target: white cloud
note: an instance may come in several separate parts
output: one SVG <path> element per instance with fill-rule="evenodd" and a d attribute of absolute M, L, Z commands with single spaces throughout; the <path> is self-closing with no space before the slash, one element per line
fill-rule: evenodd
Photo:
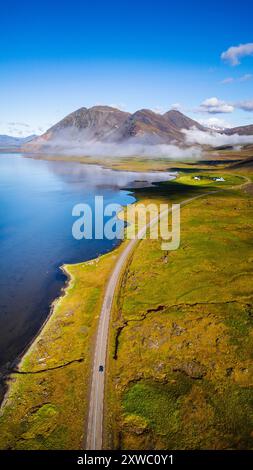
<path fill-rule="evenodd" d="M 243 82 L 251 80 L 253 77 L 253 75 L 251 74 L 246 74 L 242 76 L 238 79 L 239 82 Z"/>
<path fill-rule="evenodd" d="M 175 145 L 160 144 L 148 145 L 150 144 L 132 143 L 130 140 L 121 144 L 98 142 L 87 143 L 75 148 L 72 147 L 68 148 L 64 148 L 64 152 L 70 155 L 86 155 L 100 157 L 108 157 L 113 156 L 120 157 L 143 156 L 155 158 L 163 157 L 176 160 L 193 158 L 196 159 L 200 158 L 201 154 L 201 150 L 195 146 L 193 146 L 186 148 L 181 148 Z"/>
<path fill-rule="evenodd" d="M 122 111 L 126 111 L 127 107 L 125 103 L 113 103 L 109 105 L 110 107 L 118 109 Z M 98 105 L 100 105 L 99 103 Z"/>
<path fill-rule="evenodd" d="M 253 77 L 253 75 L 251 74 L 244 74 L 244 75 L 238 78 L 229 77 L 225 79 L 220 82 L 222 84 L 227 84 L 235 82 L 245 82 L 251 80 Z"/>
<path fill-rule="evenodd" d="M 227 84 L 233 82 L 234 82 L 234 78 L 230 77 L 227 78 L 221 81 L 222 84 Z"/>
<path fill-rule="evenodd" d="M 180 147 L 173 143 L 169 144 L 165 144 L 161 143 L 153 144 L 147 142 L 144 134 L 140 139 L 130 138 L 121 143 L 98 141 L 93 138 L 85 131 L 81 131 L 76 128 L 61 129 L 57 134 L 49 139 L 41 136 L 29 145 L 30 151 L 34 152 L 51 153 L 60 155 L 79 156 L 84 156 L 107 157 L 113 156 L 117 157 L 144 156 L 156 158 L 161 157 L 172 159 L 200 158 L 201 154 L 201 150 L 198 146 L 193 146 L 185 148 Z"/>
<path fill-rule="evenodd" d="M 26 123 L 22 122 L 8 122 L 10 123 L 6 123 L 10 126 L 17 126 L 23 128 L 21 127 L 30 128 L 30 125 Z"/>
<path fill-rule="evenodd" d="M 227 145 L 232 146 L 244 145 L 253 143 L 253 135 L 237 135 L 239 134 L 228 135 L 216 132 L 212 130 L 208 132 L 204 132 L 195 128 L 191 128 L 193 129 L 183 131 L 186 137 L 186 143 L 191 145 L 193 144 L 208 145 L 212 147 L 218 147 Z"/>
<path fill-rule="evenodd" d="M 249 101 L 245 101 L 239 102 L 235 105 L 236 107 L 245 111 L 253 111 L 253 100 L 247 100 Z"/>
<path fill-rule="evenodd" d="M 204 119 L 200 120 L 200 123 L 206 127 L 208 127 L 214 130 L 221 130 L 227 128 L 232 128 L 233 126 L 232 124 L 223 119 L 216 117 L 210 117 L 212 118 Z"/>
<path fill-rule="evenodd" d="M 165 112 L 165 108 L 164 108 L 160 106 L 156 106 L 153 108 L 151 108 L 151 112 L 152 111 L 155 113 L 159 114 L 163 114 Z"/>
<path fill-rule="evenodd" d="M 168 108 L 167 108 L 160 106 L 156 106 L 150 109 L 152 110 L 152 111 L 159 114 L 163 114 L 168 111 Z M 179 103 L 174 103 L 170 105 L 169 109 L 178 110 L 182 110 L 182 105 Z"/>
<path fill-rule="evenodd" d="M 171 109 L 175 110 L 179 110 L 182 109 L 182 105 L 179 103 L 174 103 L 171 105 Z"/>
<path fill-rule="evenodd" d="M 248 43 L 244 44 L 241 44 L 237 46 L 233 46 L 229 48 L 221 54 L 221 59 L 230 63 L 230 65 L 235 66 L 240 64 L 240 59 L 246 56 L 250 56 L 253 55 L 253 43 Z"/>
<path fill-rule="evenodd" d="M 0 125 L 0 135 L 8 135 L 14 137 L 26 137 L 30 135 L 36 134 L 37 135 L 41 134 L 46 131 L 47 126 L 34 126 L 28 123 L 22 122 L 16 122 L 12 121 L 14 122 L 1 122 Z"/>
<path fill-rule="evenodd" d="M 234 108 L 231 104 L 229 104 L 224 101 L 220 100 L 216 97 L 212 97 L 203 101 L 200 106 L 200 111 L 205 112 L 212 114 L 226 113 L 230 113 L 233 112 Z"/>

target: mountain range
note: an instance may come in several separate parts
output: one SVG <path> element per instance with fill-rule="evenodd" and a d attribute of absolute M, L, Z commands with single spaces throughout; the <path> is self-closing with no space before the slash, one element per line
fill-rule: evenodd
<path fill-rule="evenodd" d="M 12 147 L 17 148 L 24 144 L 29 142 L 37 137 L 36 135 L 32 135 L 25 137 L 16 137 L 5 135 L 0 135 L 0 148 L 7 148 Z"/>
<path fill-rule="evenodd" d="M 139 144 L 143 145 L 172 144 L 182 147 L 186 145 L 186 132 L 192 130 L 204 132 L 211 132 L 210 128 L 205 127 L 198 122 L 188 117 L 179 111 L 173 109 L 163 114 L 159 114 L 147 109 L 141 109 L 132 114 L 109 106 L 95 106 L 90 108 L 83 107 L 71 113 L 49 129 L 41 136 L 30 137 L 26 140 L 16 139 L 16 145 L 21 145 L 23 151 L 28 152 L 45 152 L 49 151 L 60 152 L 67 148 L 71 150 L 77 148 L 81 151 L 85 146 L 99 143 L 104 145 L 107 144 Z M 236 134 L 240 136 L 244 135 L 246 136 L 253 135 L 253 125 L 249 125 L 235 128 L 216 131 L 230 136 Z"/>
<path fill-rule="evenodd" d="M 46 133 L 24 146 L 25 151 L 45 151 L 49 149 L 69 146 L 72 145 L 81 147 L 83 143 L 91 142 L 116 143 L 118 144 L 128 142 L 138 144 L 168 144 L 173 142 L 184 143 L 184 134 L 182 130 L 194 127 L 200 130 L 206 130 L 203 126 L 176 110 L 171 110 L 162 115 L 154 112 L 148 109 L 139 110 L 132 114 L 109 106 L 95 106 L 88 109 L 83 107 L 70 114 L 48 130 Z"/>

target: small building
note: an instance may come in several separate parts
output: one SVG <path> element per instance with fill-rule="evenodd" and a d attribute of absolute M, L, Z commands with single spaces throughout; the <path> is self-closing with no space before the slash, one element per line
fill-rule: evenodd
<path fill-rule="evenodd" d="M 215 181 L 218 182 L 223 182 L 226 180 L 222 177 L 216 177 L 212 179 Z"/>

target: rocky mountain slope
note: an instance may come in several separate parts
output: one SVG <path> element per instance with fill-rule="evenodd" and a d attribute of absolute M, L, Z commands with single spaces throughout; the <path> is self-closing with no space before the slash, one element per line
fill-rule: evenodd
<path fill-rule="evenodd" d="M 225 129 L 225 131 L 222 131 L 227 135 L 231 135 L 235 134 L 242 135 L 253 135 L 253 125 L 247 125 L 245 126 L 241 126 L 228 129 Z"/>
<path fill-rule="evenodd" d="M 154 112 L 148 109 L 142 109 L 132 114 L 107 106 L 95 106 L 89 109 L 83 107 L 65 117 L 65 118 L 52 127 L 45 133 L 24 146 L 24 150 L 29 151 L 43 151 L 49 148 L 57 148 L 71 145 L 80 146 L 84 143 L 91 142 L 124 143 L 130 141 L 134 143 L 149 144 L 164 144 L 184 142 L 184 134 L 181 130 L 195 127 L 201 130 L 206 130 L 199 123 L 189 118 L 178 111 L 174 110 L 169 111 L 163 115 Z"/>
<path fill-rule="evenodd" d="M 110 151 L 120 144 L 133 145 L 133 153 L 135 150 L 134 145 L 138 145 L 138 152 L 140 146 L 170 144 L 180 147 L 186 147 L 190 145 L 205 145 L 205 139 L 202 134 L 208 131 L 206 146 L 210 145 L 210 133 L 215 131 L 205 127 L 196 121 L 186 116 L 178 110 L 171 110 L 162 115 L 147 109 L 141 109 L 132 114 L 107 106 L 95 106 L 90 108 L 83 107 L 73 112 L 53 126 L 42 135 L 23 145 L 22 150 L 26 152 L 56 152 L 69 151 L 73 153 L 86 153 L 95 147 L 99 147 L 98 152 L 106 147 Z M 253 135 L 253 125 L 249 125 L 225 130 L 216 131 L 216 135 L 220 134 L 246 136 Z M 187 134 L 193 130 L 199 134 L 189 140 Z"/>

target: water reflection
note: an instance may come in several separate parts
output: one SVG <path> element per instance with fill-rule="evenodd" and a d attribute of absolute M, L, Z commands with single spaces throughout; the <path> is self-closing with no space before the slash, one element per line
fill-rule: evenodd
<path fill-rule="evenodd" d="M 130 192 L 119 189 L 133 185 L 135 180 L 148 182 L 166 180 L 172 176 L 168 173 L 139 173 L 109 170 L 96 165 L 88 165 L 76 163 L 36 160 L 18 155 L 1 154 L 0 159 L 0 317 L 0 366 L 14 359 L 38 330 L 48 313 L 50 303 L 59 293 L 65 280 L 58 267 L 65 263 L 73 263 L 93 258 L 112 249 L 118 241 L 112 240 L 86 240 L 78 241 L 73 238 L 71 232 L 73 220 L 72 213 L 73 206 L 81 202 L 89 203 L 93 207 L 95 195 L 103 195 L 105 203 L 117 202 L 122 205 L 132 203 L 134 199 Z"/>

